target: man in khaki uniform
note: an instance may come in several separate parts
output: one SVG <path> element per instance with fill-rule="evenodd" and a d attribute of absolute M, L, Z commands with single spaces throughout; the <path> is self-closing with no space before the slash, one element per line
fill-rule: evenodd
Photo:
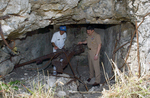
<path fill-rule="evenodd" d="M 88 80 L 86 81 L 90 82 L 91 78 L 92 78 L 94 77 L 94 73 L 95 73 L 95 83 L 91 86 L 98 86 L 100 83 L 100 68 L 99 57 L 101 46 L 101 40 L 100 35 L 95 32 L 93 27 L 89 26 L 88 28 L 87 26 L 87 33 L 88 35 L 85 41 L 84 42 L 80 42 L 77 44 L 87 44 L 89 50 L 88 51 L 88 58 L 89 64 L 90 76 Z"/>

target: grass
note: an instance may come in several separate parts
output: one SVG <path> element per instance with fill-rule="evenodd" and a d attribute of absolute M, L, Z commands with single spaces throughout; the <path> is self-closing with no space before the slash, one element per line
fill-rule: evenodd
<path fill-rule="evenodd" d="M 104 95 L 101 97 L 106 98 L 150 98 L 150 81 L 147 77 L 146 79 L 147 76 L 145 76 L 141 78 L 133 77 L 130 78 L 128 77 L 125 79 L 126 83 L 122 83 L 122 81 L 120 81 L 112 86 L 111 85 L 111 90 L 103 90 L 102 94 Z"/>
<path fill-rule="evenodd" d="M 21 84 L 26 90 L 26 92 L 24 93 L 18 93 L 18 87 L 16 86 L 12 86 L 15 84 L 9 85 L 11 83 L 6 84 L 2 82 L 1 83 L 0 87 L 1 97 L 4 98 L 15 98 L 13 97 L 22 98 L 54 98 L 54 96 L 55 88 L 53 88 L 45 89 L 44 86 L 46 85 L 36 84 L 31 85 L 32 88 L 29 88 L 22 84 Z"/>
<path fill-rule="evenodd" d="M 17 81 L 12 81 L 8 83 L 3 83 L 5 82 L 0 81 L 0 98 L 54 98 L 56 86 L 52 87 L 49 87 L 49 85 L 47 89 L 46 86 L 39 78 L 38 82 L 35 82 L 35 80 L 31 81 L 30 84 L 24 83 L 26 82 L 15 80 Z"/>
<path fill-rule="evenodd" d="M 111 86 L 109 84 L 109 90 L 107 90 L 103 89 L 101 98 L 150 98 L 150 72 L 139 78 L 137 77 L 139 76 L 127 75 L 123 72 L 120 72 L 117 67 L 116 65 L 114 70 L 115 76 L 115 84 Z M 113 64 L 115 65 L 114 62 Z"/>

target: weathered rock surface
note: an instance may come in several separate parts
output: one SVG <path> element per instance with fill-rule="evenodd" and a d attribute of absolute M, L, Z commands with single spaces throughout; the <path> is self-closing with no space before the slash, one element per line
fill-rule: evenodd
<path fill-rule="evenodd" d="M 0 66 L 1 64 L 0 69 L 0 75 L 3 76 L 7 74 L 13 70 L 14 66 L 14 64 L 10 61 L 10 57 L 6 52 L 5 50 L 0 50 L 0 61 L 1 59 Z"/>
<path fill-rule="evenodd" d="M 50 32 L 49 29 L 45 30 L 40 29 L 42 30 L 40 31 L 41 30 L 35 31 L 33 31 L 34 35 L 30 34 L 27 34 L 28 37 L 25 38 L 21 40 L 15 40 L 15 47 L 17 47 L 17 49 L 18 53 L 16 54 L 12 52 L 11 53 L 15 54 L 13 55 L 15 56 L 11 56 L 10 54 L 10 49 L 7 47 L 3 47 L 0 51 L 0 62 L 1 66 L 0 75 L 4 76 L 5 75 L 12 71 L 15 65 L 16 64 L 28 61 L 44 55 L 51 53 L 52 49 L 51 43 L 50 42 L 52 34 L 53 33 L 48 33 Z M 45 64 L 44 62 L 43 65 Z"/>
<path fill-rule="evenodd" d="M 65 0 L 61 1 L 59 0 L 55 1 L 49 0 L 1 0 L 0 11 L 0 16 L 8 15 L 11 17 L 9 18 L 1 21 L 3 31 L 6 37 L 7 38 L 10 33 L 18 32 L 18 35 L 24 33 L 48 26 L 48 25 L 59 24 L 67 24 L 84 23 L 88 23 L 109 24 L 117 24 L 121 22 L 122 21 L 127 21 L 129 18 L 126 10 L 125 10 L 127 6 L 126 1 L 122 1 L 104 0 L 106 1 L 98 0 Z M 17 35 L 13 37 L 18 37 Z"/>
<path fill-rule="evenodd" d="M 137 25 L 139 25 L 143 20 L 143 23 L 139 26 L 138 30 L 139 36 L 139 46 L 140 56 L 139 54 L 140 59 L 141 71 L 141 75 L 142 75 L 148 71 L 150 70 L 149 65 L 150 67 L 150 64 L 148 60 L 149 58 L 150 50 L 149 52 L 150 46 L 149 47 L 150 39 L 150 28 L 149 30 L 150 24 L 150 11 L 149 13 L 150 5 L 150 1 L 148 0 L 137 0 L 130 2 L 128 0 L 128 10 L 129 14 L 130 14 L 135 17 L 134 20 L 132 20 L 135 24 L 135 21 L 137 21 Z M 129 65 L 132 67 L 130 68 L 136 71 L 133 71 L 133 75 L 134 74 L 138 73 L 138 65 L 137 48 L 137 40 L 135 36 L 132 46 L 131 51 L 131 52 L 128 59 Z M 146 14 L 148 15 L 144 18 L 144 22 L 143 19 L 143 18 Z"/>

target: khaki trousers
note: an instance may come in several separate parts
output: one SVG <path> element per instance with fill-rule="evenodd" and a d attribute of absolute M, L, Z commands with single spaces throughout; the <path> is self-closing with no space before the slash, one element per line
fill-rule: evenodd
<path fill-rule="evenodd" d="M 90 77 L 88 78 L 93 78 L 95 75 L 95 81 L 96 83 L 100 83 L 100 67 L 99 60 L 99 56 L 98 54 L 98 59 L 96 60 L 94 60 L 94 58 L 96 51 L 92 50 L 89 50 L 88 53 L 88 57 L 89 67 L 89 71 Z M 95 74 L 94 75 L 94 73 L 95 73 Z"/>

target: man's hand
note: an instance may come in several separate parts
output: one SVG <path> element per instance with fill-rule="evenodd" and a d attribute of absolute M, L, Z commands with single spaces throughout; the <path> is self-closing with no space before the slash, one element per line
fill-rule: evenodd
<path fill-rule="evenodd" d="M 83 42 L 78 42 L 78 44 L 83 44 Z"/>
<path fill-rule="evenodd" d="M 98 60 L 98 55 L 95 55 L 94 58 L 94 60 Z"/>
<path fill-rule="evenodd" d="M 55 50 L 60 49 L 54 44 L 56 43 L 52 42 L 52 47 L 53 45 L 54 49 L 57 49 Z"/>
<path fill-rule="evenodd" d="M 59 48 L 56 46 L 53 48 L 57 50 Z"/>

